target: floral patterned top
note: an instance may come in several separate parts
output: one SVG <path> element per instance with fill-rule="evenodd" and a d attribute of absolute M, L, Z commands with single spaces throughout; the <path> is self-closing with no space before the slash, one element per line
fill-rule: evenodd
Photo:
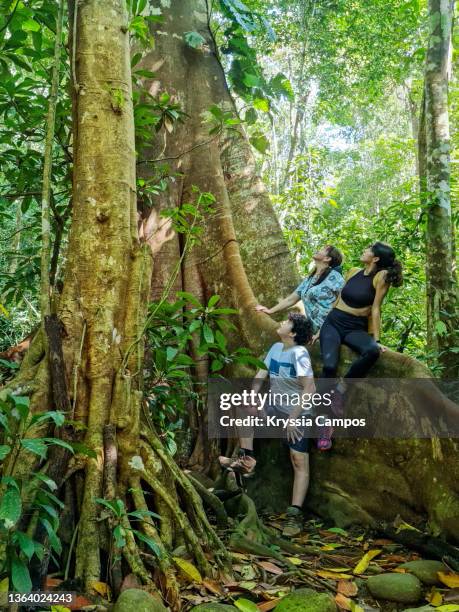
<path fill-rule="evenodd" d="M 297 287 L 295 291 L 301 297 L 304 307 L 306 316 L 310 319 L 313 325 L 313 333 L 319 331 L 326 317 L 331 309 L 341 290 L 345 283 L 343 276 L 334 268 L 320 284 L 314 285 L 315 280 L 312 276 L 307 278 Z"/>

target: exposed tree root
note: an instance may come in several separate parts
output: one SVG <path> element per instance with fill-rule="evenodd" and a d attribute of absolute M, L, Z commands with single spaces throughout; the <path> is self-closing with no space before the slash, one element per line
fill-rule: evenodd
<path fill-rule="evenodd" d="M 23 451 L 14 460 L 14 474 L 24 478 L 25 470 L 53 477 L 59 487 L 55 494 L 66 500 L 60 534 L 64 552 L 65 577 L 80 576 L 85 591 L 90 593 L 94 582 L 109 580 L 115 595 L 119 592 L 123 577 L 129 573 L 134 574 L 150 591 L 160 587 L 164 598 L 173 610 L 180 610 L 180 592 L 171 550 L 185 543 L 192 560 L 204 577 L 214 577 L 216 572 L 210 559 L 215 560 L 218 570 L 230 573 L 230 557 L 206 515 L 201 497 L 202 489 L 177 467 L 172 457 L 167 454 L 155 432 L 148 425 L 136 426 L 131 414 L 129 429 L 109 423 L 104 425 L 104 419 L 90 422 L 85 444 L 96 453 L 95 457 L 68 454 L 60 459 L 60 475 L 54 474 L 52 458 L 45 462 Z M 123 500 L 127 512 L 152 510 L 162 517 L 159 523 L 149 515 L 133 518 L 125 513 L 118 519 L 95 501 L 98 496 L 110 501 L 117 499 Z M 41 535 L 36 511 L 26 525 L 20 525 L 30 536 L 48 546 L 46 534 Z M 220 517 L 220 526 L 226 525 L 227 515 L 220 501 L 208 491 L 207 501 Z M 25 485 L 23 489 L 24 508 L 31 508 L 38 488 Z M 124 528 L 125 546 L 117 549 L 111 533 L 118 523 Z M 153 557 L 149 548 L 133 533 L 134 528 L 150 540 L 157 549 L 157 556 Z M 48 565 L 39 568 L 31 567 L 32 572 L 38 572 L 35 582 L 40 582 L 48 572 Z M 34 436 L 52 435 L 52 431 L 37 431 L 32 432 Z M 35 393 L 42 397 L 48 395 L 44 390 L 35 388 Z M 32 393 L 31 406 L 41 410 Z M 134 461 L 136 455 L 143 460 L 143 465 Z M 132 434 L 137 435 L 137 445 L 132 440 Z M 49 382 L 49 377 L 43 376 L 42 383 Z"/>
<path fill-rule="evenodd" d="M 222 501 L 195 478 L 190 473 L 186 472 L 186 474 L 203 501 L 205 505 L 212 509 L 215 514 L 218 528 L 225 529 L 228 525 L 228 516 L 224 505 Z"/>

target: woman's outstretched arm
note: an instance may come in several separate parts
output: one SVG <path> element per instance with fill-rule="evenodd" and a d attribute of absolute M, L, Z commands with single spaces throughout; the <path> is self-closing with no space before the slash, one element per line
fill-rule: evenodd
<path fill-rule="evenodd" d="M 287 297 L 271 308 L 268 308 L 264 306 L 260 305 L 255 306 L 255 310 L 259 312 L 263 312 L 267 314 L 273 314 L 285 310 L 300 301 L 300 297 L 296 291 L 295 291 Z"/>

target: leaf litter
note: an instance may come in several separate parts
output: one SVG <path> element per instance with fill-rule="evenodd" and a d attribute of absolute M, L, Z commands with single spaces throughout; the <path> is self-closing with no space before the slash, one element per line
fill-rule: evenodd
<path fill-rule="evenodd" d="M 306 545 L 319 547 L 319 554 L 285 554 L 287 564 L 283 564 L 277 559 L 230 550 L 234 575 L 232 580 L 223 581 L 217 586 L 214 581 L 188 584 L 189 593 L 184 599 L 189 600 L 183 610 L 189 610 L 199 603 L 214 601 L 231 604 L 241 611 L 268 612 L 274 609 L 282 598 L 296 588 L 308 588 L 327 593 L 333 597 L 339 611 L 362 612 L 370 610 L 394 610 L 394 602 L 375 601 L 365 587 L 366 580 L 372 575 L 396 571 L 403 573 L 408 571 L 397 567 L 403 563 L 420 559 L 420 555 L 387 538 L 377 538 L 359 528 L 346 530 L 339 527 L 326 528 L 317 519 L 305 522 L 304 532 L 291 541 L 299 546 Z M 459 612 L 458 574 L 450 573 L 439 573 L 439 586 L 426 588 L 422 600 L 416 605 L 432 605 L 440 612 Z M 282 530 L 282 515 L 265 517 L 265 524 L 278 531 Z M 400 609 L 407 607 L 400 603 Z"/>

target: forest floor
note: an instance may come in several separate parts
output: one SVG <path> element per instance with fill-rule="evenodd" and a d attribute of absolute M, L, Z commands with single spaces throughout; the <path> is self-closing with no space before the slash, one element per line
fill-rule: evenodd
<path fill-rule="evenodd" d="M 326 528 L 319 520 L 311 519 L 306 522 L 302 534 L 291 541 L 298 545 L 320 547 L 321 555 L 302 554 L 286 555 L 291 566 L 287 567 L 275 559 L 231 550 L 234 574 L 234 581 L 220 582 L 210 580 L 194 581 L 190 580 L 181 593 L 187 611 L 202 603 L 218 601 L 227 604 L 232 604 L 244 612 L 267 612 L 274 609 L 285 596 L 297 589 L 309 588 L 317 592 L 326 593 L 334 599 L 338 609 L 359 612 L 375 611 L 388 612 L 421 606 L 420 610 L 436 609 L 440 612 L 459 612 L 459 575 L 446 566 L 442 568 L 438 559 L 415 564 L 416 569 L 399 567 L 405 563 L 422 560 L 420 555 L 389 539 L 377 537 L 362 529 L 345 530 L 335 527 Z M 368 581 L 375 582 L 373 576 L 387 576 L 382 587 L 376 580 L 376 588 L 400 600 L 396 602 L 373 597 L 368 587 Z M 418 575 L 420 589 L 418 598 L 405 592 L 413 588 L 413 583 L 405 585 L 396 579 L 403 574 Z M 284 515 L 262 516 L 265 524 L 281 533 Z M 405 523 L 400 528 L 412 528 Z M 273 550 L 280 552 L 274 545 Z"/>
<path fill-rule="evenodd" d="M 276 546 L 271 546 L 273 557 L 251 554 L 231 548 L 230 537 L 233 530 L 230 524 L 226 530 L 219 530 L 219 535 L 228 547 L 232 563 L 233 576 L 227 578 L 215 565 L 215 579 L 203 578 L 184 549 L 174 551 L 183 612 L 194 610 L 201 612 L 237 611 L 248 612 L 331 612 L 331 610 L 357 612 L 459 612 L 459 573 L 437 559 L 424 559 L 417 553 L 388 538 L 382 538 L 373 532 L 361 528 L 343 529 L 326 525 L 317 518 L 305 521 L 303 532 L 290 542 L 299 550 L 294 555 L 283 552 Z M 99 596 L 95 599 L 79 593 L 74 603 L 59 609 L 84 610 L 102 612 L 112 610 L 113 602 L 108 585 L 101 582 L 96 584 Z M 281 536 L 285 514 L 260 516 L 265 524 Z M 45 585 L 47 591 L 67 590 L 59 578 L 49 576 Z M 125 577 L 121 590 L 143 588 L 132 573 Z M 416 529 L 402 521 L 398 522 L 398 530 Z M 211 565 L 214 558 L 209 551 L 206 555 Z M 309 548 L 309 552 L 300 553 L 299 548 Z M 119 607 L 124 611 L 133 608 Z"/>

